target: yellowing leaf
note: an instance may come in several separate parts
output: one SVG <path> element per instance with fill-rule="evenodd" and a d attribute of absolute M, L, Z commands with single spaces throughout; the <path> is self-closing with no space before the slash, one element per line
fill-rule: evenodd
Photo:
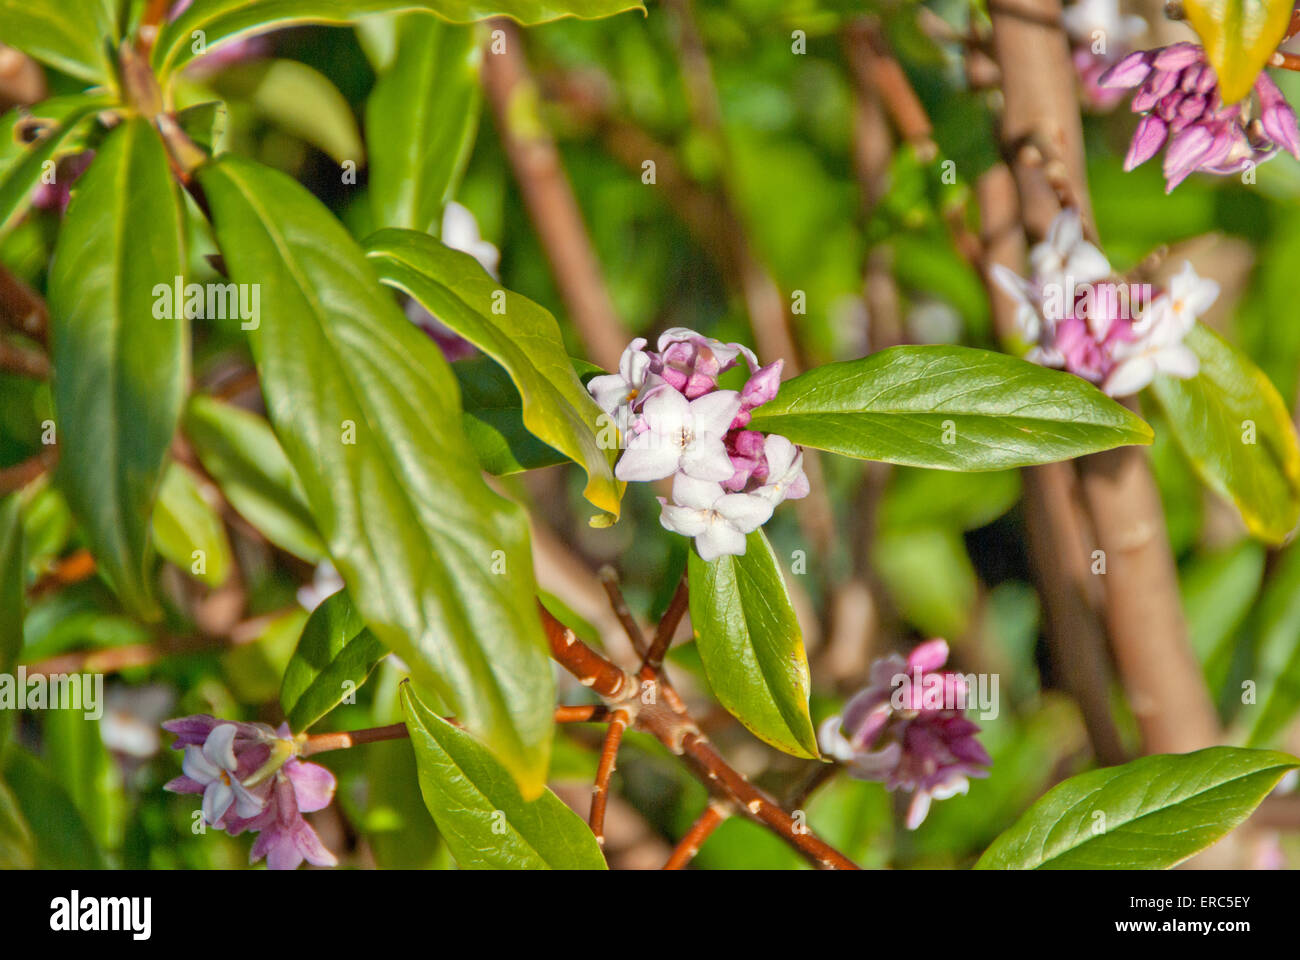
<path fill-rule="evenodd" d="M 1186 0 L 1184 6 L 1187 18 L 1200 37 L 1208 58 L 1219 79 L 1221 98 L 1225 104 L 1234 103 L 1249 93 L 1258 75 L 1282 41 L 1289 23 L 1293 4 L 1291 0 Z"/>

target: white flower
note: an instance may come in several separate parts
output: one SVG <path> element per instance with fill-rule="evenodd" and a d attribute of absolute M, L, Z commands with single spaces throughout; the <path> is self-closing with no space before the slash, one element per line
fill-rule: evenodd
<path fill-rule="evenodd" d="M 322 559 L 314 571 L 312 583 L 299 588 L 296 595 L 299 603 L 306 611 L 312 611 L 331 595 L 343 589 L 345 585 L 341 577 L 329 559 Z"/>
<path fill-rule="evenodd" d="M 1039 340 L 1043 332 L 1042 320 L 1036 296 L 1030 284 L 1013 271 L 1001 264 L 993 264 L 991 270 L 992 279 L 1009 296 L 1016 302 L 1017 311 L 1016 320 L 1022 335 L 1027 342 L 1033 343 Z"/>
<path fill-rule="evenodd" d="M 1103 391 L 1112 396 L 1126 396 L 1137 392 L 1149 384 L 1157 373 L 1184 379 L 1195 377 L 1199 371 L 1199 358 L 1182 342 L 1195 325 L 1197 318 L 1213 304 L 1220 291 L 1215 281 L 1199 277 L 1189 262 L 1185 263 L 1182 271 L 1171 279 L 1168 290 L 1156 299 L 1140 322 L 1134 324 L 1133 329 L 1138 336 L 1135 341 L 1115 344 L 1113 355 L 1117 361 L 1103 384 Z"/>
<path fill-rule="evenodd" d="M 482 239 L 477 222 L 472 212 L 457 202 L 451 201 L 446 204 L 441 227 L 441 240 L 448 247 L 466 253 L 475 258 L 488 273 L 497 279 L 500 257 L 500 252 L 493 244 Z"/>
<path fill-rule="evenodd" d="M 732 477 L 734 469 L 723 441 L 730 424 L 740 409 L 740 395 L 734 391 L 713 391 L 690 402 L 677 390 L 665 389 L 656 392 L 646 401 L 623 454 L 616 465 L 615 474 L 622 481 L 649 481 L 671 476 L 679 470 L 693 478 L 719 483 Z"/>
<path fill-rule="evenodd" d="M 204 820 L 211 825 L 218 825 L 233 803 L 237 817 L 244 819 L 252 817 L 263 810 L 264 802 L 248 791 L 236 775 L 237 761 L 232 747 L 238 730 L 233 724 L 222 724 L 214 727 L 202 747 L 191 745 L 186 747 L 182 766 L 185 775 L 204 787 L 202 809 Z"/>
<path fill-rule="evenodd" d="M 1081 222 L 1077 210 L 1067 207 L 1059 213 L 1050 226 L 1047 238 L 1030 250 L 1030 261 L 1036 286 L 1042 291 L 1053 290 L 1064 311 L 1073 306 L 1071 295 L 1075 287 L 1103 279 L 1111 273 L 1110 264 L 1100 250 L 1083 239 Z M 1048 319 L 1053 321 L 1061 319 L 1065 314 L 1054 311 Z"/>
<path fill-rule="evenodd" d="M 621 355 L 618 373 L 594 377 L 588 383 L 588 389 L 598 406 L 610 416 L 617 416 L 619 409 L 635 400 L 645 391 L 648 383 L 652 387 L 661 380 L 657 375 L 650 373 L 651 357 L 644 349 L 647 342 L 645 338 L 635 338 Z"/>
<path fill-rule="evenodd" d="M 711 561 L 722 555 L 744 555 L 746 547 L 746 534 L 756 530 L 772 516 L 773 504 L 769 499 L 754 494 L 728 493 L 716 482 L 698 480 L 679 473 L 674 481 L 672 493 L 673 504 L 659 497 L 662 508 L 660 522 L 666 529 L 695 539 L 696 548 L 702 560 Z"/>
<path fill-rule="evenodd" d="M 803 451 L 783 436 L 773 434 L 766 437 L 764 449 L 768 470 L 766 482 L 754 491 L 754 495 L 766 498 L 775 506 L 786 499 L 797 499 L 807 496 L 809 492 L 809 484 L 802 465 Z"/>

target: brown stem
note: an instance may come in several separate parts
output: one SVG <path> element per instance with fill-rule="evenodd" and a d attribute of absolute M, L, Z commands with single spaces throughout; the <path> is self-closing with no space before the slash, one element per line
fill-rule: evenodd
<path fill-rule="evenodd" d="M 653 641 L 645 654 L 641 667 L 643 673 L 646 669 L 658 673 L 678 627 L 689 606 L 689 582 L 687 576 L 684 572 L 668 607 L 660 621 Z"/>
<path fill-rule="evenodd" d="M 57 447 L 51 447 L 13 466 L 0 469 L 0 497 L 22 488 L 53 468 L 57 460 Z"/>
<path fill-rule="evenodd" d="M 662 869 L 667 870 L 679 870 L 688 865 L 703 844 L 716 828 L 728 818 L 731 811 L 724 805 L 712 801 L 676 846 Z"/>
<path fill-rule="evenodd" d="M 629 607 L 618 583 L 617 575 L 612 567 L 605 566 L 598 571 L 597 576 L 605 590 L 612 608 L 637 654 L 643 657 L 647 656 L 647 646 L 644 636 Z"/>
<path fill-rule="evenodd" d="M 0 370 L 31 379 L 47 379 L 50 374 L 50 362 L 44 354 L 20 346 L 0 338 Z"/>
<path fill-rule="evenodd" d="M 630 715 L 626 709 L 616 709 L 612 712 L 603 744 L 598 764 L 589 815 L 589 825 L 598 843 L 603 847 L 605 841 L 604 832 L 605 814 L 609 796 L 610 783 L 615 767 L 618 750 L 624 733 L 629 723 Z"/>
<path fill-rule="evenodd" d="M 1081 459 L 1078 467 L 1096 541 L 1105 558 L 1106 619 L 1115 656 L 1149 752 L 1184 751 L 1218 742 L 1218 725 L 1205 685 L 1189 646 L 1158 491 L 1141 447 L 1125 447 Z M 1017 0 L 1013 6 L 1003 1 L 990 5 L 995 55 L 1003 73 L 1005 105 L 1002 126 L 1003 148 L 1011 155 L 1022 217 L 1032 237 L 1042 238 L 1059 210 L 1063 193 L 1079 210 L 1087 234 L 1095 239 L 1086 180 L 1081 126 L 1066 38 L 1060 27 L 1060 0 Z"/>
<path fill-rule="evenodd" d="M 571 318 L 593 361 L 606 369 L 616 369 L 622 353 L 630 338 L 617 316 L 571 186 L 563 168 L 557 148 L 538 115 L 538 92 L 522 52 L 523 38 L 512 22 L 496 19 L 492 27 L 505 33 L 505 52 L 487 52 L 482 71 L 483 83 L 514 175 Z"/>
<path fill-rule="evenodd" d="M 652 734 L 672 752 L 682 757 L 698 778 L 722 801 L 733 804 L 737 810 L 774 832 L 818 867 L 837 869 L 858 869 L 853 862 L 810 832 L 765 793 L 752 785 L 717 753 L 676 698 L 662 697 L 639 698 L 637 680 L 588 646 L 539 604 L 539 611 L 552 653 L 558 663 L 613 706 L 628 711 L 635 728 Z"/>
<path fill-rule="evenodd" d="M 0 265 L 0 321 L 44 346 L 47 342 L 48 311 L 44 301 L 30 286 Z"/>
<path fill-rule="evenodd" d="M 299 755 L 304 757 L 327 751 L 349 748 L 357 745 L 387 740 L 404 739 L 410 737 L 405 722 L 401 722 L 379 727 L 350 731 L 323 733 L 308 736 L 299 749 Z"/>

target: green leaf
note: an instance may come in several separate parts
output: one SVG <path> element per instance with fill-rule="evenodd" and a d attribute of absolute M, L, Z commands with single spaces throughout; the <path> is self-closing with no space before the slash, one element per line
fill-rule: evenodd
<path fill-rule="evenodd" d="M 308 728 L 327 714 L 364 683 L 375 666 L 387 653 L 381 642 L 368 630 L 344 590 L 330 596 L 315 609 L 304 627 L 296 648 L 285 670 L 280 695 L 281 704 L 292 731 L 298 733 Z"/>
<path fill-rule="evenodd" d="M 382 281 L 412 296 L 434 316 L 498 361 L 509 373 L 523 399 L 524 423 L 534 435 L 583 466 L 589 478 L 584 494 L 594 506 L 617 519 L 624 485 L 613 477 L 611 457 L 617 453 L 616 443 L 603 444 L 597 433 L 606 419 L 578 378 L 564 348 L 558 324 L 548 311 L 522 296 L 505 291 L 471 256 L 452 250 L 430 236 L 403 230 L 381 230 L 365 242 L 367 254 L 378 270 Z"/>
<path fill-rule="evenodd" d="M 283 130 L 318 148 L 340 164 L 349 160 L 360 165 L 364 157 L 361 135 L 351 105 L 330 79 L 320 72 L 296 60 L 271 59 L 238 64 L 222 70 L 214 80 L 214 88 L 225 99 L 232 102 L 246 102 L 262 117 Z"/>
<path fill-rule="evenodd" d="M 51 709 L 44 712 L 43 734 L 46 767 L 62 785 L 77 808 L 101 849 L 113 851 L 121 847 L 125 828 L 127 807 L 121 770 L 103 743 L 98 720 L 88 719 L 82 709 Z M 96 704 L 102 710 L 102 700 Z M 73 680 L 81 679 L 74 673 Z"/>
<path fill-rule="evenodd" d="M 17 801 L 10 789 L 0 779 L 0 870 L 21 869 L 30 869 L 35 866 L 35 842 Z"/>
<path fill-rule="evenodd" d="M 101 95 L 74 95 L 46 100 L 27 111 L 11 110 L 0 118 L 0 237 L 9 232 L 30 206 L 34 191 L 50 173 L 59 158 L 81 151 L 86 145 L 86 134 L 93 125 L 99 111 L 110 105 L 110 101 Z"/>
<path fill-rule="evenodd" d="M 17 802 L 19 812 L 26 822 L 35 843 L 35 864 L 43 869 L 103 869 L 105 865 L 100 848 L 73 801 L 37 758 L 24 749 L 14 748 L 9 751 L 5 759 L 4 778 Z"/>
<path fill-rule="evenodd" d="M 314 519 L 360 613 L 377 638 L 409 664 L 416 679 L 445 697 L 468 728 L 478 733 L 519 780 L 525 795 L 542 790 L 553 720 L 554 684 L 537 610 L 526 517 L 521 509 L 487 488 L 463 433 L 455 379 L 437 347 L 403 316 L 350 236 L 319 202 L 290 177 L 229 154 L 197 174 L 211 205 L 217 240 L 235 282 L 261 283 L 262 322 L 249 335 L 273 426 L 305 489 Z"/>
<path fill-rule="evenodd" d="M 1237 506 L 1250 533 L 1270 543 L 1281 543 L 1300 521 L 1300 447 L 1286 406 L 1268 378 L 1243 354 L 1207 328 L 1198 323 L 1184 341 L 1201 359 L 1198 376 L 1185 380 L 1159 375 L 1151 386 L 1180 445 L 1204 483 Z"/>
<path fill-rule="evenodd" d="M 876 570 L 898 612 L 925 635 L 956 638 L 964 636 L 969 628 L 978 590 L 976 574 L 966 550 L 965 542 L 957 530 L 933 525 L 920 525 L 904 529 L 881 529 L 872 544 L 871 555 Z"/>
<path fill-rule="evenodd" d="M 417 763 L 421 791 L 427 807 L 461 869 L 606 869 L 606 865 L 597 841 L 587 825 L 548 789 L 535 800 L 525 801 L 504 769 L 473 737 L 451 725 L 427 708 L 408 682 L 401 686 L 401 700 Z"/>
<path fill-rule="evenodd" d="M 690 612 L 697 648 L 711 688 L 724 707 L 760 739 L 794 756 L 818 757 L 816 737 L 809 712 L 810 678 L 802 636 L 775 554 L 761 530 L 748 534 L 744 556 L 722 556 L 706 564 L 693 549 L 688 559 Z"/>
<path fill-rule="evenodd" d="M 369 189 L 376 225 L 439 234 L 444 205 L 454 194 L 472 150 L 480 111 L 479 65 L 482 54 L 481 38 L 473 27 L 453 26 L 427 14 L 411 14 L 396 20 L 398 43 L 395 59 L 376 82 L 366 108 L 366 130 L 370 167 Z"/>
<path fill-rule="evenodd" d="M 299 480 L 269 425 L 258 415 L 202 395 L 195 395 L 190 401 L 183 422 L 183 429 L 205 470 L 213 477 L 232 506 L 274 544 L 314 565 L 325 555 L 325 548 L 316 529 Z"/>
<path fill-rule="evenodd" d="M 0 501 L 0 675 L 12 673 L 17 662 L 23 643 L 25 568 L 21 503 L 20 494 L 14 493 Z M 0 747 L 4 743 L 0 737 Z"/>
<path fill-rule="evenodd" d="M 200 481 L 186 468 L 172 462 L 165 471 L 152 517 L 154 541 L 159 555 L 199 581 L 215 588 L 227 581 L 232 561 L 231 548 L 221 517 L 203 494 Z"/>
<path fill-rule="evenodd" d="M 118 36 L 114 11 L 116 6 L 109 0 L 0 0 L 0 39 L 35 59 L 80 79 L 96 84 L 113 85 L 116 77 L 109 51 L 116 48 Z"/>
<path fill-rule="evenodd" d="M 128 608 L 151 618 L 157 611 L 150 584 L 149 522 L 165 458 L 180 414 L 189 365 L 188 327 L 183 316 L 156 318 L 155 285 L 170 283 L 183 272 L 181 211 L 163 145 L 147 121 L 136 116 L 125 121 L 109 136 L 90 170 L 80 181 L 58 239 L 50 281 L 51 335 L 60 454 L 57 477 L 72 510 L 85 528 L 92 553 Z"/>
<path fill-rule="evenodd" d="M 795 443 L 851 457 L 950 470 L 983 471 L 1061 460 L 1126 444 L 1149 444 L 1153 433 L 1144 422 L 1081 378 L 997 353 L 956 346 L 896 346 L 864 358 L 822 366 L 783 383 L 777 397 L 754 412 L 750 429 L 781 434 Z"/>
<path fill-rule="evenodd" d="M 1286 35 L 1294 0 L 1185 0 L 1183 7 L 1188 20 L 1199 36 L 1209 61 L 1218 76 L 1220 96 L 1225 104 L 1235 103 L 1250 92 L 1258 75 Z"/>
<path fill-rule="evenodd" d="M 427 11 L 454 23 L 468 23 L 506 15 L 527 26 L 569 16 L 585 19 L 604 17 L 631 10 L 645 11 L 641 3 L 622 0 L 429 0 L 250 0 L 197 0 L 185 12 L 162 28 L 153 49 L 152 62 L 162 80 L 196 56 L 191 38 L 194 31 L 203 31 L 207 52 L 248 35 L 298 24 L 345 25 L 372 14 Z M 9 0 L 20 4 L 26 0 Z"/>
<path fill-rule="evenodd" d="M 1257 637 L 1256 670 L 1259 680 L 1255 704 L 1243 705 L 1242 713 L 1252 716 L 1247 746 L 1263 746 L 1281 731 L 1300 706 L 1300 549 L 1293 544 L 1282 553 L 1257 605 L 1251 633 Z"/>
<path fill-rule="evenodd" d="M 504 368 L 490 357 L 478 357 L 451 364 L 460 386 L 463 406 L 462 425 L 483 469 L 497 477 L 567 462 L 568 458 L 533 435 L 524 425 L 522 401 L 517 388 Z"/>
<path fill-rule="evenodd" d="M 975 869 L 1159 869 L 1171 867 L 1204 849 L 1244 821 L 1287 771 L 1300 765 L 1295 758 L 1276 752 L 1215 746 L 1188 754 L 1147 756 L 1124 765 L 1094 770 L 1072 778 L 1050 790 L 987 849 Z"/>

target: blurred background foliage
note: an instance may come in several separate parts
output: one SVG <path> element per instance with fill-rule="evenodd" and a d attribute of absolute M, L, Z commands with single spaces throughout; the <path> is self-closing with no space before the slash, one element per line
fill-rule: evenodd
<path fill-rule="evenodd" d="M 946 217 L 976 224 L 972 185 L 998 158 L 993 135 L 998 92 L 968 89 L 957 49 L 920 29 L 917 4 L 806 0 L 699 0 L 695 12 L 720 99 L 721 139 L 694 122 L 670 18 L 661 7 L 597 22 L 563 21 L 525 31 L 528 56 L 543 93 L 540 114 L 556 139 L 620 317 L 634 336 L 678 325 L 752 344 L 747 312 L 713 237 L 680 215 L 681 192 L 694 191 L 730 208 L 783 295 L 806 294 L 793 332 L 808 365 L 861 355 L 879 342 L 864 303 L 867 259 L 881 256 L 899 296 L 899 340 L 995 347 L 985 287 L 954 245 Z M 1000 673 L 1002 712 L 985 725 L 993 776 L 934 808 L 919 831 L 907 833 L 883 787 L 841 778 L 819 791 L 807 810 L 814 829 L 864 866 L 964 867 L 1045 788 L 1091 763 L 1080 716 L 1047 667 L 1039 608 L 1027 561 L 1018 475 L 929 472 L 824 458 L 825 482 L 838 536 L 829 555 L 804 542 L 793 510 L 779 511 L 768 530 L 797 595 L 813 666 L 815 721 L 831 714 L 864 679 L 865 659 L 937 634 L 952 641 L 957 668 Z M 295 598 L 313 568 L 234 524 L 176 523 L 169 548 L 165 518 L 154 518 L 166 566 L 167 614 L 162 628 L 144 627 L 123 614 L 110 591 L 94 579 L 31 599 L 22 662 L 196 635 L 237 576 L 246 601 L 243 641 L 227 651 L 187 653 L 120 670 L 107 679 L 108 709 L 98 726 L 59 712 L 22 715 L 6 758 L 0 818 L 16 805 L 34 829 L 0 850 L 0 862 L 166 868 L 233 867 L 246 863 L 248 839 L 193 832 L 195 801 L 160 789 L 180 768 L 156 724 L 169 716 L 198 713 L 277 722 L 279 680 L 306 615 Z M 1167 197 L 1156 163 L 1125 174 L 1121 164 L 1134 121 L 1125 109 L 1085 118 L 1090 182 L 1103 248 L 1120 270 L 1164 246 L 1185 252 L 1226 290 L 1210 321 L 1251 355 L 1294 409 L 1300 365 L 1300 216 L 1300 165 L 1284 154 L 1260 168 L 1258 184 L 1195 176 Z M 295 175 L 326 201 L 359 238 L 372 228 L 362 119 L 383 50 L 366 31 L 309 27 L 265 36 L 260 59 L 186 77 L 189 104 L 220 98 L 229 108 L 218 143 Z M 1226 724 L 1240 719 L 1240 682 L 1300 687 L 1300 555 L 1293 546 L 1271 551 L 1248 539 L 1234 510 L 1203 489 L 1157 418 L 1153 453 L 1195 648 Z M 312 820 L 346 865 L 452 867 L 419 797 L 410 745 L 396 741 L 323 756 L 340 781 L 338 802 Z M 619 526 L 598 532 L 585 526 L 581 471 L 560 466 L 502 481 L 591 565 L 616 564 L 634 610 L 651 617 L 662 609 L 684 561 L 683 542 L 661 530 L 651 490 L 631 489 Z M 906 144 L 894 150 L 879 203 L 867 205 L 855 165 L 855 83 L 844 53 L 843 27 L 865 12 L 877 16 L 932 120 L 940 158 L 953 161 L 954 184 Z M 501 281 L 557 313 L 574 356 L 583 356 L 486 106 L 457 200 L 473 211 L 483 236 L 501 250 Z M 630 732 L 614 782 L 620 801 L 610 813 L 611 862 L 652 865 L 703 809 L 707 795 L 655 741 Z M 48 384 L 0 374 L 0 468 L 34 456 L 50 406 Z M 29 487 L 23 518 L 31 582 L 80 544 L 66 506 L 52 487 Z M 771 834 L 732 818 L 703 846 L 696 867 L 797 868 L 800 859 Z M 717 709 L 704 721 L 737 768 L 779 791 L 809 769 L 766 749 Z M 250 363 L 237 321 L 200 321 L 195 330 L 195 383 L 214 391 Z M 847 665 L 825 641 L 834 619 L 830 588 L 858 569 L 870 580 L 871 630 Z M 40 290 L 57 226 L 55 214 L 35 212 L 2 242 L 0 260 Z M 324 720 L 325 730 L 394 723 L 399 666 L 387 661 L 356 697 Z M 598 741 L 593 730 L 559 730 L 552 781 L 584 815 Z M 192 280 L 215 279 L 206 224 L 190 210 Z M 224 563 L 199 582 L 185 564 L 198 529 Z M 690 645 L 674 650 L 669 666 L 697 692 L 705 686 Z M 959 0 L 935 0 L 927 10 L 963 31 L 970 12 Z M 1284 745 L 1293 710 L 1280 711 L 1263 742 Z M 643 144 L 661 156 L 656 185 L 641 181 Z M 180 490 L 178 510 L 212 511 L 201 490 Z M 598 642 L 599 630 L 556 602 L 584 637 Z M 864 489 L 877 498 L 868 523 L 855 521 Z M 1300 77 L 1286 72 L 1275 79 L 1300 103 Z M 342 162 L 357 163 L 356 186 L 341 181 Z M 806 33 L 806 53 L 792 54 L 792 31 Z M 49 73 L 53 92 L 78 84 Z M 1135 736 L 1116 696 L 1125 735 Z"/>

